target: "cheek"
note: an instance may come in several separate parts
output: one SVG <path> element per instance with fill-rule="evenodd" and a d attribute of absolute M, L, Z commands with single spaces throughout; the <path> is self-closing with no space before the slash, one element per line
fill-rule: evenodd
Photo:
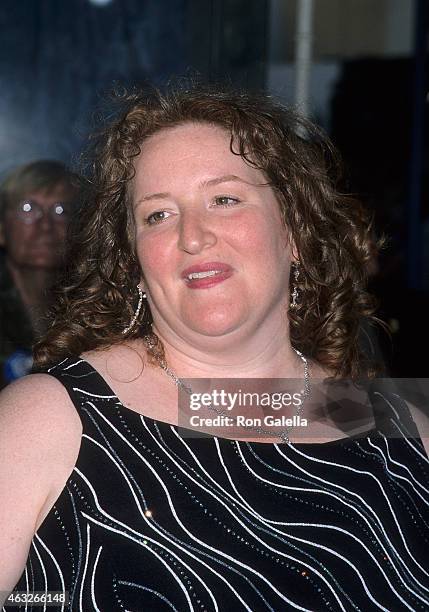
<path fill-rule="evenodd" d="M 5 237 L 8 248 L 19 248 L 17 249 L 25 248 L 25 245 L 35 239 L 34 225 L 17 224 L 13 223 L 8 225 L 5 231 Z"/>
<path fill-rule="evenodd" d="M 259 216 L 256 218 L 246 219 L 241 223 L 235 226 L 232 238 L 242 253 L 246 253 L 246 259 L 248 263 L 251 262 L 258 266 L 265 266 L 268 260 L 272 263 L 274 261 L 278 264 L 282 260 L 287 258 L 288 239 L 286 231 L 279 231 L 280 227 L 278 222 L 273 219 L 267 219 Z"/>
<path fill-rule="evenodd" d="M 143 240 L 137 238 L 137 253 L 142 272 L 145 278 L 149 281 L 162 282 L 162 278 L 168 274 L 172 264 L 172 256 L 168 248 L 168 243 L 160 236 L 147 237 Z"/>
<path fill-rule="evenodd" d="M 67 231 L 67 227 L 64 223 L 64 225 L 56 225 L 54 229 L 54 235 L 56 239 L 60 242 L 64 242 L 66 237 Z"/>

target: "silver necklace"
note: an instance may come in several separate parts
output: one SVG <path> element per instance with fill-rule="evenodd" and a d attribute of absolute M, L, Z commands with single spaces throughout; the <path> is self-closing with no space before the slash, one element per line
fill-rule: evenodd
<path fill-rule="evenodd" d="M 304 355 L 296 348 L 292 347 L 294 351 L 304 364 L 304 379 L 303 400 L 296 410 L 296 416 L 300 416 L 305 402 L 311 392 L 310 381 L 309 366 L 308 361 Z M 193 393 L 192 388 L 186 385 L 180 380 L 172 369 L 168 367 L 167 363 L 163 359 L 152 353 L 158 364 L 161 368 L 174 382 L 177 387 L 183 389 L 189 396 Z M 267 434 L 273 437 L 279 438 L 286 443 L 290 443 L 289 437 L 289 433 L 293 426 L 293 424 L 278 434 L 274 434 L 270 431 L 258 426 L 243 425 L 241 426 L 262 434 Z M 227 412 L 212 405 L 206 407 L 221 416 L 227 416 Z M 146 345 L 149 350 L 154 348 L 155 344 L 150 336 L 145 336 L 144 339 Z"/>

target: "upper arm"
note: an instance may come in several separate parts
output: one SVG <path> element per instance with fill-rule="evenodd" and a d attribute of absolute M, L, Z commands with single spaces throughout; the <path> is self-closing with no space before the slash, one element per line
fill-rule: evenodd
<path fill-rule="evenodd" d="M 5 388 L 0 395 L 0 591 L 11 591 L 22 574 L 39 515 L 47 500 L 54 490 L 60 491 L 72 470 L 79 450 L 82 426 L 79 417 L 64 387 L 54 378 L 45 374 L 35 374 L 22 379 Z"/>

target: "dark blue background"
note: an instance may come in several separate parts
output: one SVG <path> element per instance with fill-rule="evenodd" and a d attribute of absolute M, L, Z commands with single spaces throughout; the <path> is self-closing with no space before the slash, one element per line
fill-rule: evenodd
<path fill-rule="evenodd" d="M 182 74 L 187 70 L 185 35 L 186 0 L 115 0 L 104 6 L 95 6 L 87 0 L 1 0 L 0 9 L 0 176 L 16 165 L 40 158 L 57 158 L 69 164 L 79 152 L 93 121 L 92 116 L 100 105 L 104 93 L 112 88 L 114 81 L 123 86 L 137 84 L 147 80 L 160 84 L 174 74 Z"/>

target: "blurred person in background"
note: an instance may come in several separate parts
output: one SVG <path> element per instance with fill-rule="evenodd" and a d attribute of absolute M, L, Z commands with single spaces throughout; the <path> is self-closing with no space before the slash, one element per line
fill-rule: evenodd
<path fill-rule="evenodd" d="M 16 168 L 6 176 L 0 186 L 0 387 L 29 372 L 32 366 L 31 348 L 34 341 L 44 330 L 44 317 L 49 301 L 49 288 L 61 264 L 68 221 L 77 197 L 78 185 L 77 178 L 61 162 L 50 160 L 40 160 Z"/>

